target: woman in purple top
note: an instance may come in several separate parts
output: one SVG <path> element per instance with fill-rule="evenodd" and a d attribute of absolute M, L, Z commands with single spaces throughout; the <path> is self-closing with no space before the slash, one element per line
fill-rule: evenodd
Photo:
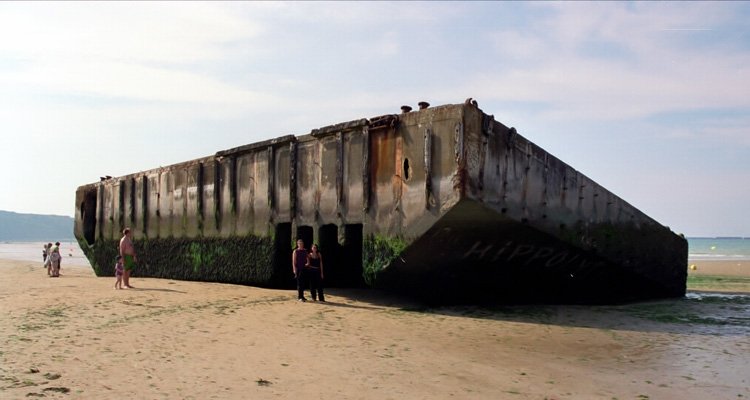
<path fill-rule="evenodd" d="M 307 281 L 307 275 L 305 271 L 305 266 L 307 263 L 308 253 L 304 246 L 304 241 L 301 239 L 297 239 L 297 247 L 292 254 L 292 266 L 294 275 L 297 281 L 298 301 L 304 302 L 307 301 L 304 295 L 304 291 Z"/>
<path fill-rule="evenodd" d="M 311 286 L 311 294 L 313 301 L 319 300 L 325 303 L 325 299 L 323 291 L 323 280 L 324 276 L 323 267 L 323 258 L 321 253 L 319 253 L 317 244 L 313 244 L 309 253 L 308 254 L 308 261 L 307 266 L 309 269 L 309 278 Z"/>

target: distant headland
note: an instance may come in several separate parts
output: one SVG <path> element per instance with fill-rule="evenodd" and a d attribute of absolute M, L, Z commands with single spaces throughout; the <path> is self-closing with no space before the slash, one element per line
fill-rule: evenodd
<path fill-rule="evenodd" d="M 74 221 L 73 217 L 53 215 L 27 214 L 0 210 L 0 241 L 12 241 L 16 242 L 31 241 L 63 241 L 74 240 L 73 229 Z"/>

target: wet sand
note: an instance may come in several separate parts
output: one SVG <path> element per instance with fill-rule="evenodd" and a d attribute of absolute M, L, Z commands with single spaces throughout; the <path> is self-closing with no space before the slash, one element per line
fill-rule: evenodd
<path fill-rule="evenodd" d="M 690 277 L 732 276 L 737 285 L 730 291 L 741 295 L 722 295 L 710 292 L 691 292 L 686 298 L 625 305 L 603 306 L 451 307 L 428 309 L 407 300 L 370 290 L 329 290 L 328 303 L 297 303 L 293 292 L 232 285 L 137 278 L 131 279 L 137 290 L 113 290 L 114 278 L 96 278 L 88 267 L 64 266 L 62 278 L 48 278 L 38 262 L 0 260 L 0 399 L 25 399 L 43 395 L 47 398 L 240 399 L 290 398 L 311 399 L 731 399 L 750 397 L 747 367 L 750 363 L 750 287 L 745 270 L 722 262 L 698 263 Z"/>

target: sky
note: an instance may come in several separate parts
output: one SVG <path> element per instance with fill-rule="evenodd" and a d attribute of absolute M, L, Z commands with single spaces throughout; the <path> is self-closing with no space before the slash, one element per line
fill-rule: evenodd
<path fill-rule="evenodd" d="M 690 236 L 750 236 L 750 2 L 185 2 L 0 2 L 0 211 L 74 216 L 76 187 L 98 181 L 102 175 L 120 176 L 211 155 L 221 150 L 289 134 L 303 135 L 316 128 L 351 120 L 398 112 L 401 105 L 427 101 L 434 105 L 461 103 L 470 96 L 489 114 L 675 232 Z"/>

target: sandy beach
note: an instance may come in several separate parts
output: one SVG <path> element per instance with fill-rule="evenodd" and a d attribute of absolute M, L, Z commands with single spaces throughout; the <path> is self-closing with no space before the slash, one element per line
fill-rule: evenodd
<path fill-rule="evenodd" d="M 327 303 L 297 303 L 293 292 L 232 285 L 139 278 L 132 278 L 132 290 L 113 290 L 114 278 L 96 277 L 88 266 L 64 265 L 61 278 L 48 278 L 40 263 L 0 259 L 0 399 L 52 398 L 227 399 L 299 398 L 304 399 L 731 399 L 750 397 L 747 367 L 750 363 L 750 269 L 735 262 L 700 261 L 689 275 L 704 287 L 682 299 L 609 306 L 448 307 L 428 309 L 404 299 L 370 290 L 329 290 Z M 711 288 L 713 276 L 732 287 Z"/>

